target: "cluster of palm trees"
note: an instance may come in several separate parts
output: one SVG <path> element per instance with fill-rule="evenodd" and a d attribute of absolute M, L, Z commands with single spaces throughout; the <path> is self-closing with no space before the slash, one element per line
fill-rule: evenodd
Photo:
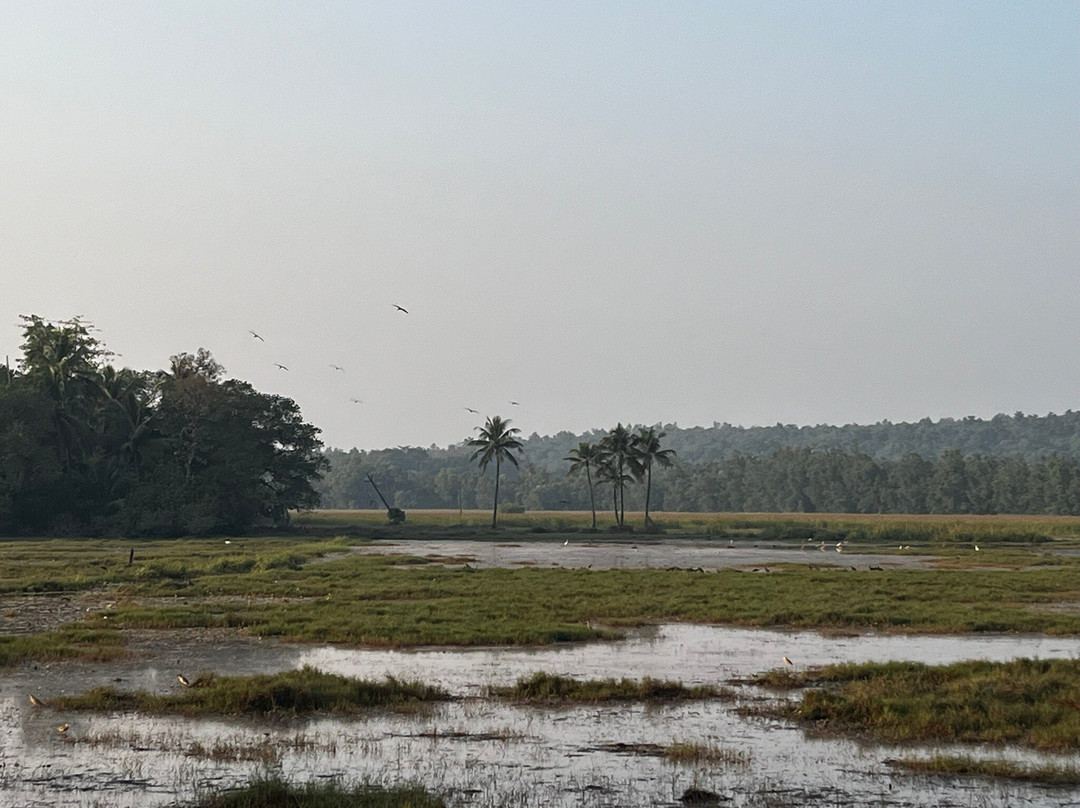
<path fill-rule="evenodd" d="M 567 476 L 584 471 L 588 481 L 592 514 L 592 529 L 596 529 L 595 485 L 606 482 L 612 486 L 613 508 L 618 528 L 625 526 L 625 487 L 627 483 L 644 482 L 646 486 L 644 515 L 646 528 L 653 524 L 649 514 L 652 470 L 654 466 L 669 467 L 676 454 L 675 450 L 662 448 L 661 440 L 666 434 L 655 427 L 639 427 L 635 433 L 620 423 L 597 443 L 582 442 L 564 459 L 572 463 Z M 479 435 L 466 443 L 475 449 L 469 461 L 477 461 L 482 472 L 494 460 L 496 467 L 492 528 L 496 527 L 501 463 L 505 460 L 517 466 L 516 452 L 521 453 L 525 445 L 518 437 L 520 430 L 510 426 L 510 420 L 492 415 L 478 431 Z"/>
<path fill-rule="evenodd" d="M 577 474 L 584 470 L 588 481 L 592 514 L 592 528 L 596 529 L 595 485 L 606 482 L 612 486 L 613 509 L 618 527 L 625 526 L 625 487 L 627 483 L 644 482 L 646 486 L 644 515 L 646 527 L 653 525 L 649 512 L 651 491 L 651 474 L 654 466 L 670 467 L 676 453 L 673 449 L 662 449 L 661 440 L 666 434 L 653 427 L 639 427 L 635 433 L 620 423 L 597 443 L 582 442 L 564 459 L 572 463 L 567 475 Z"/>

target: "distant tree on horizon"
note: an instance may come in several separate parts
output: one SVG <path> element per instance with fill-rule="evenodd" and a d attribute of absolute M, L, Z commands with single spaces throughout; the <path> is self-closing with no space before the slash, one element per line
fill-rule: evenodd
<path fill-rule="evenodd" d="M 645 525 L 647 529 L 652 523 L 649 513 L 652 484 L 652 469 L 654 464 L 664 467 L 670 466 L 676 454 L 675 450 L 661 448 L 660 439 L 666 436 L 664 432 L 657 432 L 655 427 L 640 427 L 633 439 L 632 445 L 636 460 L 636 466 L 644 477 L 646 482 L 644 513 Z"/>

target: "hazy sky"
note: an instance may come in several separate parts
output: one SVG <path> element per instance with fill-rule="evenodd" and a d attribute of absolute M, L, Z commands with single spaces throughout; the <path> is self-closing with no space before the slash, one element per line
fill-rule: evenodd
<path fill-rule="evenodd" d="M 1080 409 L 1080 2 L 551 2 L 25 2 L 1 1 L 0 19 L 0 357 L 19 355 L 19 314 L 89 318 L 128 367 L 158 369 L 175 353 L 207 347 L 231 375 L 296 400 L 330 446 L 367 448 L 458 443 L 481 421 L 465 407 L 510 418 L 527 435 L 636 423 L 862 423 Z"/>

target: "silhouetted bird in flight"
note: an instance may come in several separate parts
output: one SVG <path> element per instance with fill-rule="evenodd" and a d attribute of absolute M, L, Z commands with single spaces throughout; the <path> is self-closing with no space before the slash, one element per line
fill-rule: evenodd
<path fill-rule="evenodd" d="M 394 308 L 403 313 L 408 314 L 410 313 L 406 310 L 406 309 L 399 305 L 395 304 L 393 304 Z"/>
<path fill-rule="evenodd" d="M 344 371 L 344 368 L 338 365 L 331 363 L 328 366 L 337 371 Z"/>
<path fill-rule="evenodd" d="M 249 332 L 253 337 L 254 338 L 260 341 L 265 341 L 264 338 L 259 335 L 259 334 L 252 330 L 249 330 Z"/>
<path fill-rule="evenodd" d="M 274 365 L 278 368 L 282 370 L 286 371 L 290 370 L 287 367 L 282 364 L 278 363 L 274 363 Z"/>
<path fill-rule="evenodd" d="M 518 406 L 519 404 L 519 402 L 511 400 L 509 403 L 512 405 Z"/>
<path fill-rule="evenodd" d="M 478 411 L 474 409 L 469 407 L 465 407 L 465 409 L 471 413 L 476 414 L 478 414 Z"/>
<path fill-rule="evenodd" d="M 363 401 L 357 398 L 351 398 L 350 401 L 355 404 L 363 404 Z"/>

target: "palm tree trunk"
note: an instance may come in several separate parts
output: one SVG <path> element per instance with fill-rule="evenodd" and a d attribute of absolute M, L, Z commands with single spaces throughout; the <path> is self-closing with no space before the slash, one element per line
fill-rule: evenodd
<path fill-rule="evenodd" d="M 496 478 L 494 494 L 493 514 L 491 528 L 495 530 L 497 523 L 497 512 L 500 472 L 500 460 L 498 456 L 496 456 Z"/>
<path fill-rule="evenodd" d="M 591 480 L 591 475 L 588 464 L 586 464 L 587 481 L 589 485 L 592 516 L 592 530 L 596 531 L 596 518 L 595 495 L 594 489 Z"/>
<path fill-rule="evenodd" d="M 645 525 L 647 529 L 651 522 L 649 514 L 649 509 L 651 490 L 651 464 L 646 467 L 646 478 L 647 482 L 645 504 Z"/>

